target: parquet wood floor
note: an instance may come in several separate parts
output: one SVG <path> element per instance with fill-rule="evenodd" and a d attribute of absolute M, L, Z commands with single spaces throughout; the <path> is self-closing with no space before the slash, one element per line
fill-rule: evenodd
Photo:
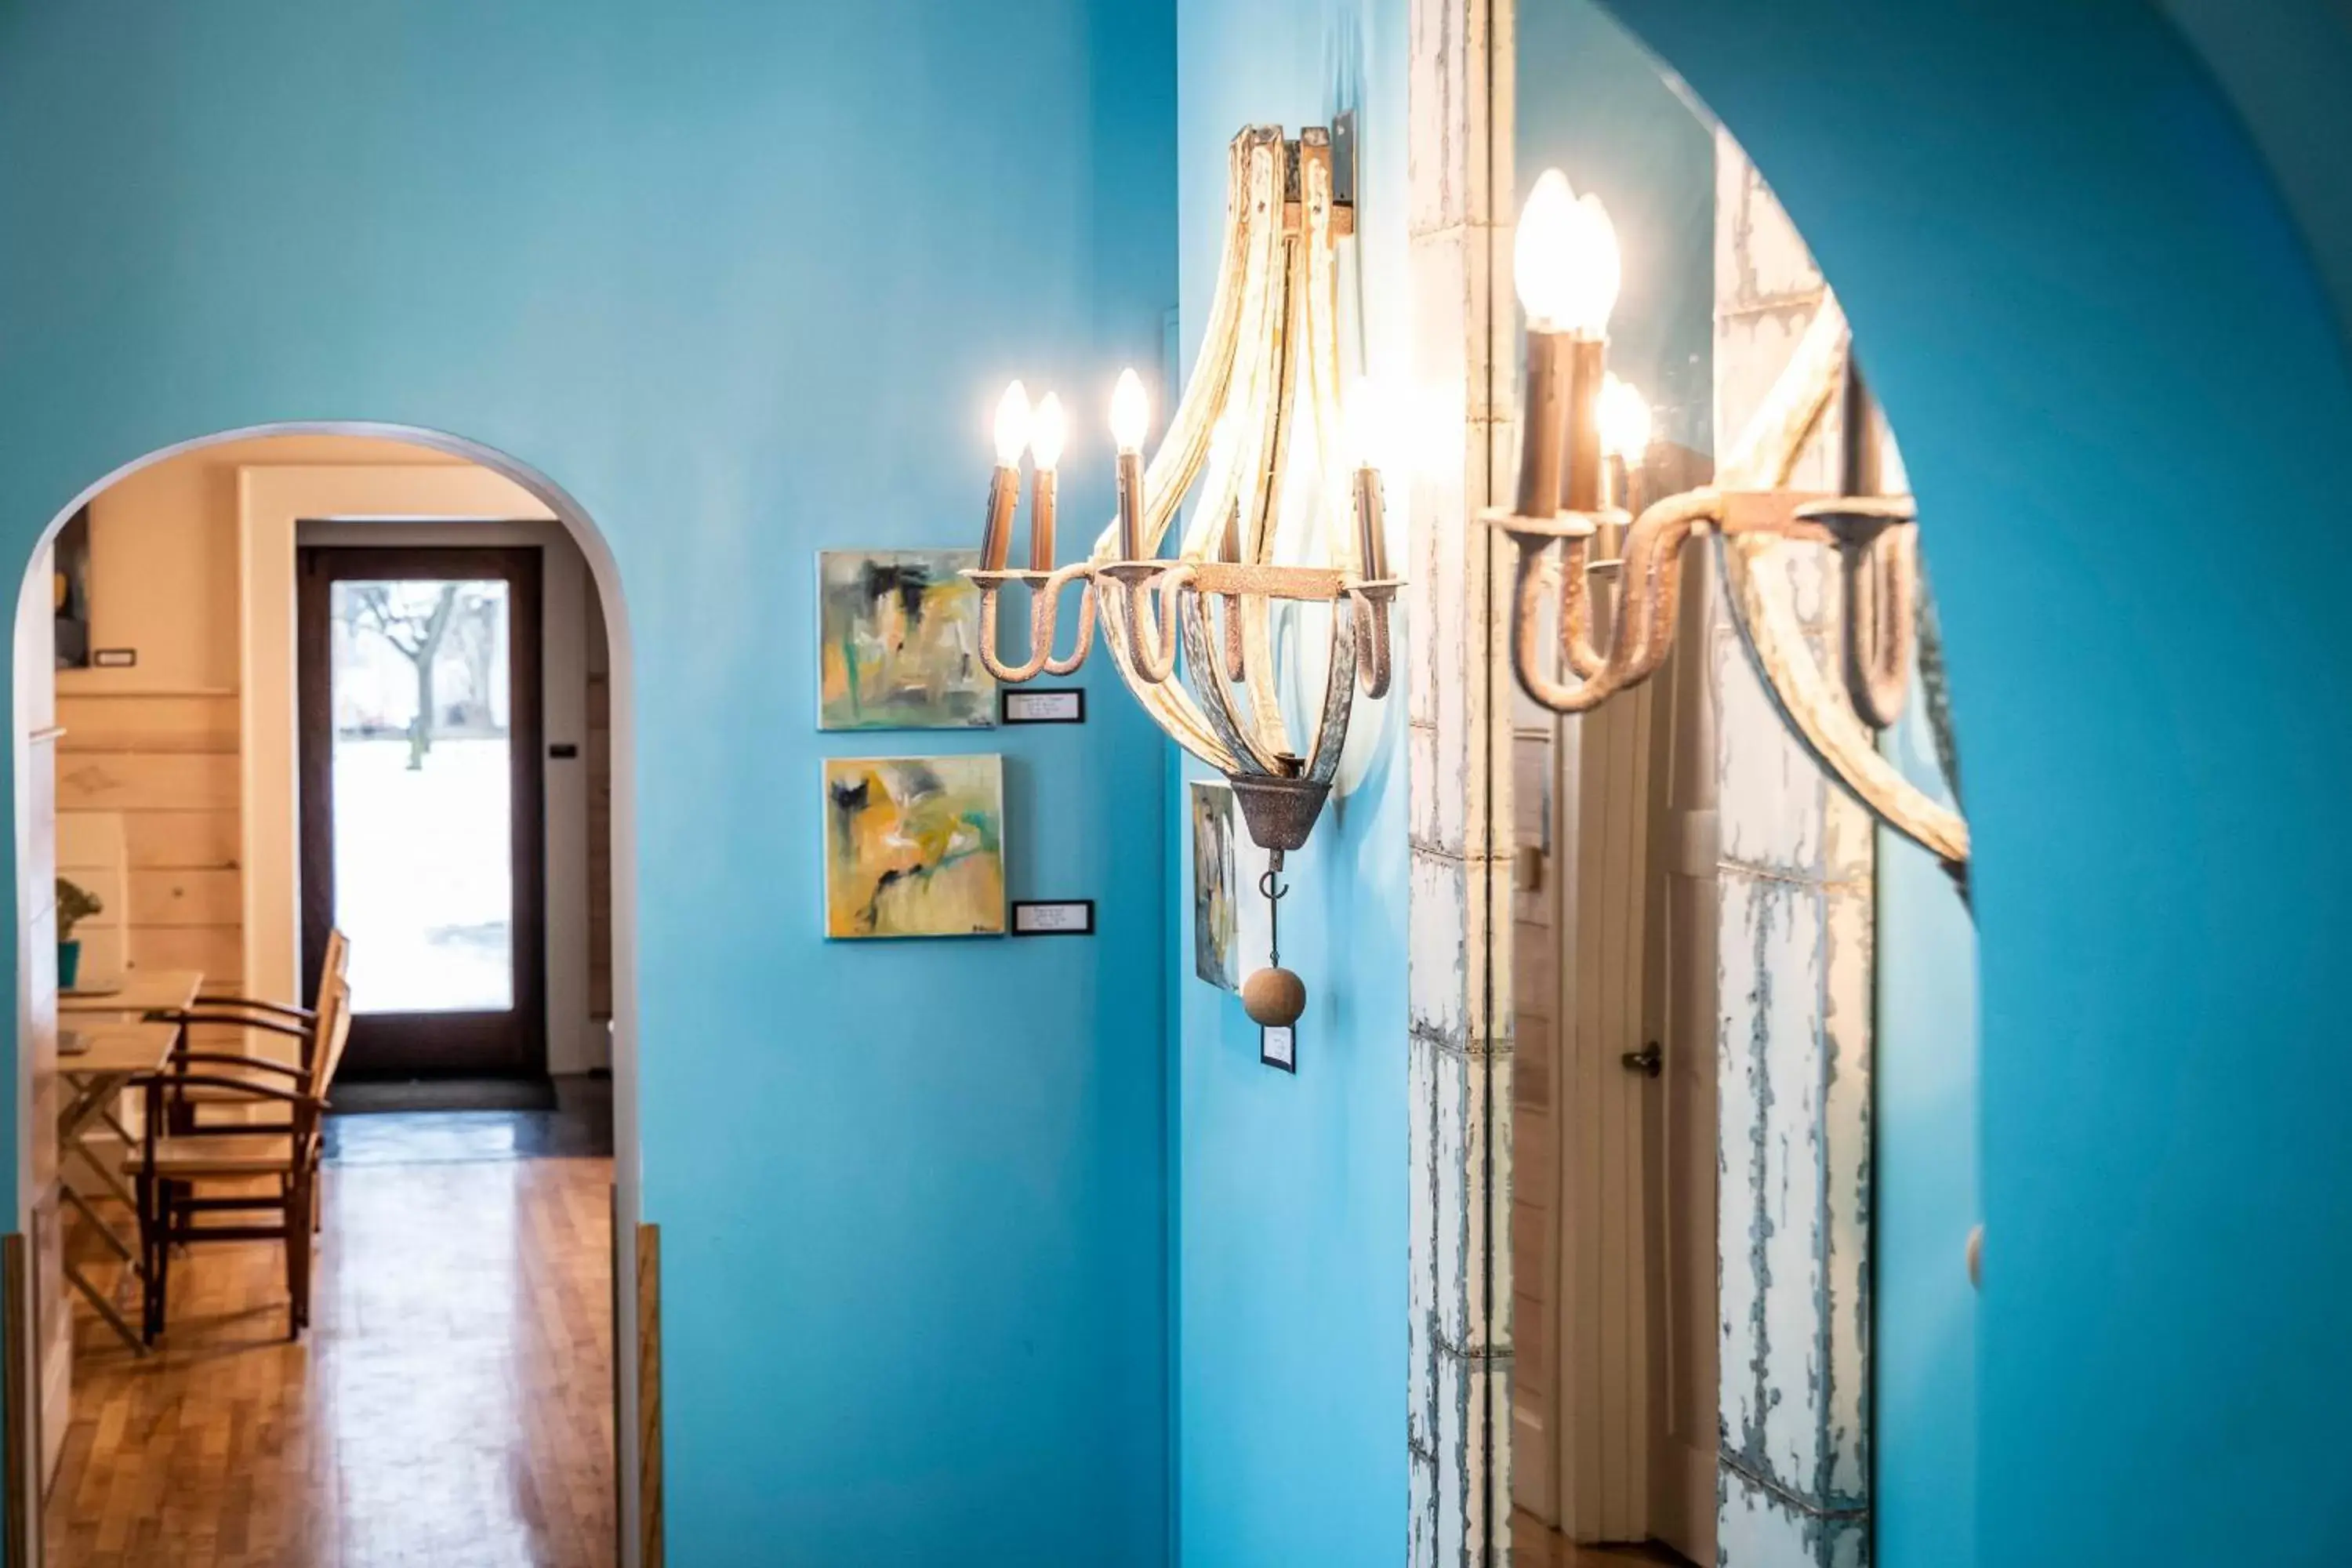
<path fill-rule="evenodd" d="M 614 1552 L 609 1263 L 609 1159 L 586 1155 L 496 1157 L 501 1142 L 462 1117 L 357 1117 L 359 1154 L 329 1169 L 313 1326 L 300 1344 L 286 1342 L 280 1254 L 268 1243 L 201 1247 L 173 1262 L 170 1330 L 158 1353 L 138 1360 L 90 1321 L 80 1324 L 71 1428 L 45 1511 L 50 1568 L 606 1568 Z"/>

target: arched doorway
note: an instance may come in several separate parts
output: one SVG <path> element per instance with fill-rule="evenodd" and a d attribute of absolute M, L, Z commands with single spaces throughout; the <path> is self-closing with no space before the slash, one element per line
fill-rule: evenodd
<path fill-rule="evenodd" d="M 639 1394 L 631 796 L 627 632 L 612 558 L 587 516 L 553 483 L 467 441 L 431 432 L 334 423 L 243 429 L 149 455 L 89 487 L 45 535 L 18 616 L 18 776 L 36 803 L 19 826 L 20 917 L 43 921 L 51 843 L 38 823 L 56 747 L 76 744 L 49 672 L 53 574 L 39 570 L 61 536 L 118 521 L 116 585 L 141 595 L 140 618 L 101 606 L 64 700 L 95 751 L 66 753 L 68 816 L 114 839 L 80 875 L 114 893 L 116 922 L 90 932 L 87 997 L 68 1001 L 65 1030 L 84 1041 L 115 1020 L 104 1006 L 157 976 L 206 974 L 202 990 L 299 1005 L 317 994 L 299 931 L 303 885 L 304 726 L 297 563 L 322 551 L 385 560 L 429 544 L 453 557 L 527 557 L 540 633 L 525 649 L 521 599 L 473 606 L 475 651 L 480 672 L 546 710 L 544 772 L 486 689 L 473 716 L 450 691 L 441 753 L 494 747 L 545 785 L 526 861 L 522 816 L 510 817 L 518 865 L 535 864 L 529 898 L 547 917 L 541 942 L 504 932 L 518 977 L 530 963 L 545 1054 L 530 1078 L 575 1087 L 560 1109 L 329 1121 L 315 1303 L 302 1344 L 277 1346 L 291 1282 L 248 1241 L 173 1256 L 163 1353 L 132 1352 L 100 1302 L 147 1294 L 132 1269 L 84 1268 L 83 1339 L 110 1349 L 77 1407 L 57 1364 L 74 1331 L 63 1311 L 68 1237 L 122 1219 L 97 1166 L 123 1157 L 89 1131 L 45 1166 L 34 1128 L 25 1192 L 30 1352 L 39 1367 L 19 1424 L 36 1487 L 62 1476 L 48 1510 L 50 1535 L 75 1562 L 75 1509 L 165 1465 L 177 1470 L 178 1528 L 383 1538 L 405 1477 L 441 1479 L 424 1511 L 473 1535 L 520 1532 L 547 1561 L 604 1563 L 635 1532 Z M 217 1496 L 206 1496 L 205 1464 L 102 1440 L 89 1402 L 164 1399 L 196 1421 L 236 1394 L 224 1376 L 236 1364 L 281 1433 L 261 1450 L 228 1453 Z M 55 1047 L 37 953 L 21 977 L 19 1084 L 35 1113 L 105 1080 Z M 339 863 L 390 802 L 346 799 L 341 763 L 331 770 Z M 323 739 L 335 754 L 363 749 L 382 718 L 329 719 Z M 440 1369 L 383 1379 L 399 1354 L 426 1355 L 438 1334 Z M 404 1352 L 362 1321 L 425 1331 Z M 87 574 L 57 602 L 81 612 L 93 585 Z M 296 1381 L 272 1394 L 253 1381 L 264 1363 Z M 210 1024 L 206 1050 L 250 1033 Z M 390 998 L 402 978 L 379 967 L 374 987 Z M 436 915 L 439 937 L 480 938 Z M 146 1132 L 134 1110 L 114 1142 Z M 331 918 L 353 923 L 348 885 Z"/>

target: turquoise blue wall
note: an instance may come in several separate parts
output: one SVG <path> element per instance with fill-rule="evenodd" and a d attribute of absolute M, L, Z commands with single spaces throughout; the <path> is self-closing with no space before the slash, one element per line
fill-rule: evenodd
<path fill-rule="evenodd" d="M 940 0 L 863 4 L 220 0 L 200 6 L 94 0 L 0 14 L 0 555 L 21 562 L 61 504 L 102 474 L 163 444 L 264 421 L 350 417 L 449 431 L 512 456 L 578 498 L 617 558 L 636 660 L 644 1205 L 664 1231 L 670 1560 L 680 1563 L 1154 1564 L 1165 1543 L 1161 746 L 1125 700 L 1100 689 L 1085 729 L 828 737 L 814 731 L 813 552 L 822 544 L 963 542 L 974 531 L 992 394 L 1013 373 L 1064 389 L 1078 416 L 1065 502 L 1074 521 L 1109 510 L 1098 408 L 1121 360 L 1152 363 L 1175 289 L 1173 5 L 1055 0 L 986 9 Z M 1013 893 L 1101 900 L 1095 940 L 829 945 L 819 937 L 819 757 L 928 749 L 1006 753 Z"/>
<path fill-rule="evenodd" d="M 1877 861 L 1873 1226 L 1874 1542 L 1876 1568 L 1945 1568 L 1976 1562 L 1976 1293 L 1964 1269 L 1968 1237 L 1980 1218 L 1977 936 L 1958 888 L 1932 854 L 1882 828 Z M 1924 702 L 1915 692 L 1886 748 L 1907 778 L 1948 804 L 1954 804 Z M 1959 693 L 1959 745 L 1965 768 L 1975 706 Z"/>
<path fill-rule="evenodd" d="M 1623 282 L 1610 324 L 1609 368 L 1639 389 L 1651 404 L 1655 437 L 1706 455 L 1714 449 L 1713 363 L 1715 243 L 1715 142 L 1712 130 L 1662 75 L 1656 63 L 1607 12 L 1591 0 L 1532 0 L 1522 5 L 1517 26 L 1517 133 L 1513 158 L 1520 204 L 1546 168 L 1561 168 L 1578 194 L 1598 193 L 1618 234 Z"/>
<path fill-rule="evenodd" d="M 2332 524 L 2352 476 L 2352 374 L 2306 237 L 2331 232 L 2285 204 L 2247 132 L 2183 37 L 2141 0 L 1877 5 L 1860 0 L 1614 0 L 1613 9 L 1684 76 L 1750 150 L 1849 304 L 1927 514 L 1963 728 L 1981 953 L 1981 1175 L 1988 1237 L 1979 1335 L 1978 1561 L 2004 1564 L 2218 1561 L 2255 1541 L 2282 1563 L 2352 1558 L 2343 1395 L 2352 1378 L 2343 1306 L 2352 1289 L 2352 1177 L 2340 1114 L 2352 1085 L 2341 1020 L 2342 933 L 2352 929 L 2352 845 L 2340 829 L 2352 731 L 2331 721 L 2352 699 L 2340 608 L 2352 538 Z M 2252 36 L 2322 16 L 2317 4 L 2285 0 L 2238 23 Z M 2345 146 L 2342 95 L 2306 121 Z M 2259 66 L 2236 89 L 2263 96 Z"/>
<path fill-rule="evenodd" d="M 1178 1436 L 1180 1561 L 1204 1568 L 1372 1568 L 1402 1562 L 1405 1539 L 1406 1215 L 1405 795 L 1402 679 L 1394 696 L 1357 721 L 1385 725 L 1365 783 L 1336 802 L 1304 852 L 1292 857 L 1280 923 L 1284 960 L 1310 987 L 1295 1077 L 1259 1065 L 1257 1034 L 1233 995 L 1192 977 L 1189 851 L 1180 854 L 1169 905 L 1180 927 L 1170 953 L 1178 997 Z M 1225 144 L 1245 123 L 1328 124 L 1339 110 L 1358 110 L 1364 159 L 1359 252 L 1373 373 L 1401 381 L 1405 372 L 1404 206 L 1405 4 L 1398 0 L 1186 0 L 1179 26 L 1182 307 L 1188 355 L 1206 310 L 1224 200 Z M 1400 560 L 1405 484 L 1391 484 Z M 1180 780 L 1171 812 L 1181 841 L 1187 810 Z"/>

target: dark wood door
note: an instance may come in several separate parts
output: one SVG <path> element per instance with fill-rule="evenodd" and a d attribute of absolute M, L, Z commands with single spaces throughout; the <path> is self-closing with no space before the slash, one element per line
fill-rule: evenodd
<path fill-rule="evenodd" d="M 350 939 L 354 1018 L 343 1070 L 350 1079 L 533 1076 L 545 1072 L 540 552 L 534 548 L 309 547 L 299 552 L 298 616 L 303 973 L 311 990 L 329 929 L 339 924 Z"/>

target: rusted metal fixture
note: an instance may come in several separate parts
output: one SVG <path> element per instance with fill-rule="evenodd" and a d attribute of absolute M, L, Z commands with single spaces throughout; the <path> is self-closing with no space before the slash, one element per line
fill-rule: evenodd
<path fill-rule="evenodd" d="M 982 659 L 998 679 L 1012 683 L 1075 671 L 1090 653 L 1096 628 L 1134 698 L 1173 741 L 1231 781 L 1253 840 L 1274 858 L 1304 846 L 1337 777 L 1356 698 L 1382 699 L 1391 684 L 1391 608 L 1402 582 L 1388 574 L 1381 479 L 1370 452 L 1346 461 L 1336 242 L 1354 230 L 1349 171 L 1338 168 L 1329 131 L 1248 127 L 1231 144 L 1223 257 L 1194 371 L 1150 461 L 1141 451 L 1150 410 L 1131 371 L 1113 400 L 1118 512 L 1085 561 L 1055 568 L 1034 528 L 1029 572 L 1007 570 L 1026 397 L 1016 382 L 999 410 L 997 477 L 991 489 L 982 569 L 965 574 L 982 591 Z M 1278 663 L 1306 656 L 1305 638 L 1276 638 L 1275 608 L 1283 604 L 1328 607 L 1328 648 L 1311 730 L 1296 737 L 1280 693 L 1313 684 Z M 1310 484 L 1320 527 L 1305 560 L 1277 561 L 1276 545 L 1298 532 L 1285 498 L 1294 481 Z M 1011 659 L 998 650 L 999 599 L 1014 584 L 1030 593 L 1027 646 Z M 1054 654 L 1065 593 L 1077 591 L 1077 634 L 1068 654 Z M 1184 500 L 1198 491 L 1198 504 L 1173 555 L 1159 554 Z"/>
<path fill-rule="evenodd" d="M 1606 502 L 1606 461 L 1599 436 L 1606 314 L 1615 297 L 1615 239 L 1591 197 L 1571 209 L 1564 180 L 1552 191 L 1540 182 L 1523 220 L 1517 260 L 1530 321 L 1520 478 L 1516 506 L 1486 517 L 1510 539 L 1517 556 L 1512 653 L 1517 679 L 1532 700 L 1559 714 L 1584 713 L 1657 673 L 1675 644 L 1684 551 L 1695 539 L 1715 540 L 1732 618 L 1774 705 L 1798 742 L 1881 822 L 1929 849 L 1961 877 L 1970 852 L 1966 820 L 1907 781 L 1878 751 L 1876 733 L 1898 719 L 1912 678 L 1921 587 L 1913 498 L 1882 493 L 1876 413 L 1853 362 L 1843 313 L 1826 300 L 1769 395 L 1717 469 L 1717 483 L 1651 502 L 1635 517 Z M 1845 592 L 1836 682 L 1822 671 L 1783 595 L 1771 593 L 1758 568 L 1772 550 L 1792 543 L 1835 548 Z M 1843 395 L 1845 437 L 1839 490 L 1819 495 L 1789 488 L 1797 460 L 1836 396 Z M 1529 271 L 1546 264 L 1563 268 L 1567 282 L 1530 285 Z M 1556 647 L 1545 635 L 1546 596 L 1556 597 Z M 1596 637 L 1596 584 L 1606 597 L 1606 637 Z M 1581 316 L 1576 328 L 1560 329 L 1551 314 Z"/>

